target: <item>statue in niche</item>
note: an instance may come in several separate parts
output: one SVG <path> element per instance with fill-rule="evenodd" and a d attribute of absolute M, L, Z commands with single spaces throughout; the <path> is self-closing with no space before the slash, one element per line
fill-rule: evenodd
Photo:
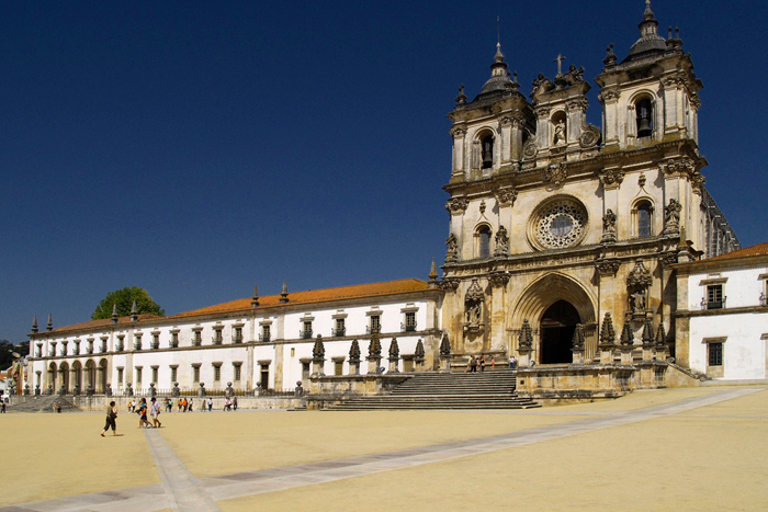
<path fill-rule="evenodd" d="M 566 140 L 565 131 L 566 126 L 565 121 L 561 119 L 561 120 L 556 123 L 554 131 L 554 145 L 557 146 L 566 144 Z"/>
<path fill-rule="evenodd" d="M 494 252 L 494 256 L 505 256 L 509 255 L 509 240 L 506 229 L 500 225 L 495 237 L 496 246 Z"/>
<path fill-rule="evenodd" d="M 610 209 L 608 209 L 603 217 L 603 229 L 602 242 L 615 242 L 617 239 L 616 233 L 616 229 L 617 215 Z"/>
<path fill-rule="evenodd" d="M 673 197 L 665 208 L 665 224 L 664 233 L 667 234 L 675 233 L 679 232 L 680 213 L 682 209 L 681 204 Z"/>
<path fill-rule="evenodd" d="M 650 273 L 646 268 L 641 260 L 638 260 L 627 278 L 628 302 L 628 311 L 635 317 L 646 317 L 647 299 L 648 290 L 652 283 L 652 277 Z"/>
<path fill-rule="evenodd" d="M 478 282 L 477 278 L 473 278 L 470 286 L 465 295 L 465 330 L 479 330 L 482 326 L 483 320 L 484 293 Z"/>
<path fill-rule="evenodd" d="M 457 247 L 457 242 L 456 238 L 454 234 L 450 234 L 446 241 L 447 248 L 447 252 L 445 260 L 446 263 L 456 262 L 458 258 L 457 259 L 458 254 Z"/>

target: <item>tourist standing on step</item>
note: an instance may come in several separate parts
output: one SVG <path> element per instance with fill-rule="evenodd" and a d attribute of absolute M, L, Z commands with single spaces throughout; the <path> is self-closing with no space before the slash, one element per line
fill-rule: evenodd
<path fill-rule="evenodd" d="M 512 356 L 509 360 L 509 365 L 510 369 L 515 369 L 517 365 L 517 358 L 514 356 Z"/>
<path fill-rule="evenodd" d="M 479 363 L 480 371 L 483 372 L 484 372 L 485 366 L 485 359 L 484 355 L 481 355 L 479 359 Z"/>
<path fill-rule="evenodd" d="M 477 360 L 475 356 L 472 356 L 470 363 L 470 371 L 474 373 L 478 372 L 477 371 Z"/>
<path fill-rule="evenodd" d="M 103 430 L 100 435 L 105 438 L 105 434 L 111 427 L 113 434 L 111 435 L 116 436 L 116 425 L 117 409 L 115 401 L 111 401 L 109 405 L 106 410 L 106 422 Z"/>

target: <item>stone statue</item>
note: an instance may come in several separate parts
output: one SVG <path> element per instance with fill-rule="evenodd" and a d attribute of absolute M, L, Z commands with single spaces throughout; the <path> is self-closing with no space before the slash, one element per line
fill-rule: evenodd
<path fill-rule="evenodd" d="M 447 252 L 445 260 L 446 263 L 456 262 L 458 258 L 457 243 L 456 237 L 452 234 L 450 234 L 446 241 L 447 248 Z"/>
<path fill-rule="evenodd" d="M 668 234 L 679 232 L 679 228 L 680 214 L 682 207 L 678 201 L 673 197 L 665 208 L 665 224 L 664 233 Z"/>
<path fill-rule="evenodd" d="M 566 142 L 565 129 L 566 125 L 564 120 L 559 120 L 555 126 L 554 135 L 554 146 L 564 145 Z"/>
<path fill-rule="evenodd" d="M 603 228 L 604 232 L 615 232 L 615 228 L 617 219 L 617 215 L 609 208 L 606 213 L 603 217 Z"/>
<path fill-rule="evenodd" d="M 495 237 L 496 247 L 495 246 L 494 256 L 505 256 L 509 255 L 509 239 L 507 235 L 507 231 L 504 227 L 500 225 Z"/>

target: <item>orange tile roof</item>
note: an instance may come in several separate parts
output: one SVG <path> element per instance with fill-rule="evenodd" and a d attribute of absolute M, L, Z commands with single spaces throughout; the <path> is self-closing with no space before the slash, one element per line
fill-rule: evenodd
<path fill-rule="evenodd" d="M 54 329 L 49 332 L 56 333 L 60 333 L 79 330 L 106 328 L 110 327 L 112 324 L 112 318 L 106 319 L 98 319 L 62 327 Z M 138 322 L 156 319 L 161 319 L 166 317 L 149 314 L 138 315 Z M 131 323 L 130 316 L 120 317 L 118 319 L 117 325 Z M 40 334 L 44 334 L 50 331 L 41 331 Z"/>
<path fill-rule="evenodd" d="M 285 305 L 310 304 L 340 300 L 384 296 L 423 291 L 428 289 L 427 282 L 413 278 L 401 280 L 348 286 L 342 287 L 294 292 L 289 292 L 288 296 L 289 302 Z M 238 311 L 251 309 L 252 298 L 249 297 L 174 315 L 168 318 L 182 318 Z M 280 306 L 280 295 L 271 295 L 269 296 L 259 297 L 259 308 Z"/>
<path fill-rule="evenodd" d="M 385 296 L 424 291 L 428 289 L 427 282 L 414 278 L 400 280 L 307 291 L 289 292 L 287 306 L 328 302 L 338 300 Z M 164 317 L 148 314 L 139 315 L 138 322 L 161 319 L 174 319 L 250 310 L 252 298 L 250 297 Z M 112 324 L 112 318 L 90 321 L 57 328 L 50 331 L 41 331 L 38 336 L 49 334 L 60 334 L 68 332 L 83 330 L 95 330 L 108 329 Z M 279 301 L 282 296 L 278 295 L 259 297 L 259 308 L 282 306 Z M 132 323 L 129 317 L 119 317 L 117 325 Z"/>
<path fill-rule="evenodd" d="M 752 246 L 704 260 L 701 261 L 719 261 L 737 259 L 758 256 L 768 255 L 768 242 Z"/>

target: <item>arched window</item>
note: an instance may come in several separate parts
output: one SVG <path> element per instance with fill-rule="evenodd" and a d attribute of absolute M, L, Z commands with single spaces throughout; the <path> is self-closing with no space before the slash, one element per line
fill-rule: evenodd
<path fill-rule="evenodd" d="M 489 133 L 482 136 L 481 141 L 481 157 L 482 163 L 481 168 L 486 169 L 493 167 L 493 154 L 494 138 L 492 134 Z"/>
<path fill-rule="evenodd" d="M 635 106 L 637 127 L 637 138 L 652 136 L 653 132 L 653 106 L 651 100 L 647 98 L 643 98 L 636 102 Z"/>
<path fill-rule="evenodd" d="M 478 241 L 478 256 L 482 259 L 486 259 L 490 257 L 490 253 L 491 231 L 488 226 L 483 226 L 478 229 L 477 233 Z"/>
<path fill-rule="evenodd" d="M 643 201 L 637 205 L 637 230 L 638 236 L 642 238 L 652 236 L 652 205 L 647 201 Z"/>

